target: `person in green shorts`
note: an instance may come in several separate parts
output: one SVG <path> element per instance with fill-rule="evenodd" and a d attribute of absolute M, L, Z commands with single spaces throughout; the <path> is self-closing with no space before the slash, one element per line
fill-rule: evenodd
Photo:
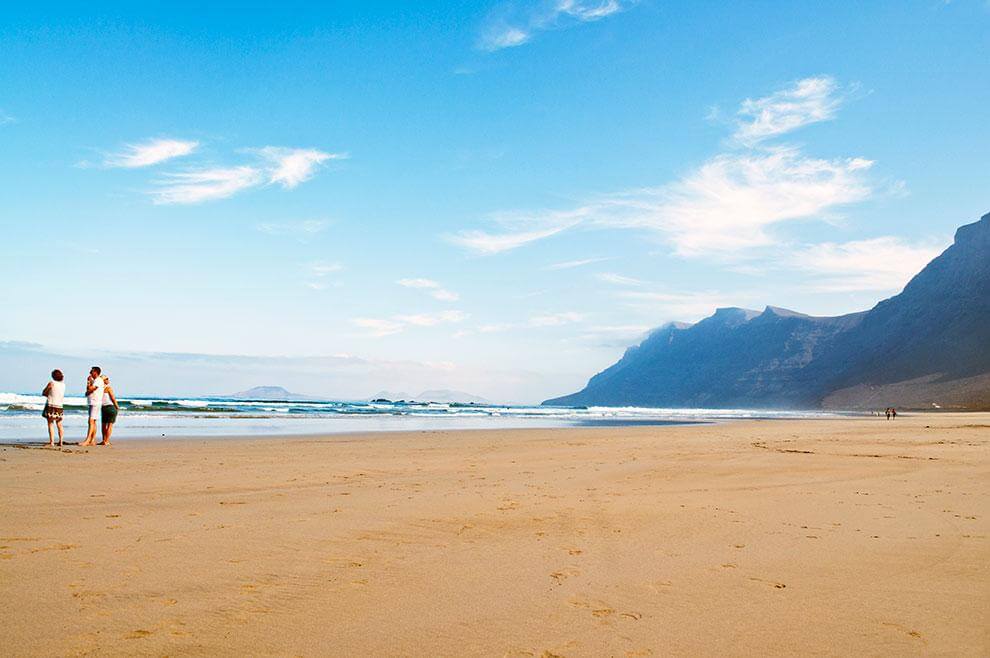
<path fill-rule="evenodd" d="M 101 445 L 109 446 L 114 424 L 116 421 L 119 409 L 119 405 L 113 388 L 108 377 L 103 375 L 104 389 L 103 403 L 101 409 L 102 439 Z"/>

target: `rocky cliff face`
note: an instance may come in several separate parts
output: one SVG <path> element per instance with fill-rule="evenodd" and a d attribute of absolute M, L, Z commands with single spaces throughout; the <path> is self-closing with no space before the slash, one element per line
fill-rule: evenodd
<path fill-rule="evenodd" d="M 894 405 L 981 408 L 990 402 L 990 235 L 990 213 L 977 222 L 960 228 L 952 245 L 914 277 L 901 294 L 883 301 L 869 311 L 837 317 L 811 317 L 771 306 L 760 312 L 736 308 L 718 309 L 714 315 L 691 326 L 670 324 L 655 330 L 641 345 L 629 349 L 618 363 L 593 377 L 581 392 L 544 402 L 551 405 L 755 407 L 841 406 L 849 408 Z"/>

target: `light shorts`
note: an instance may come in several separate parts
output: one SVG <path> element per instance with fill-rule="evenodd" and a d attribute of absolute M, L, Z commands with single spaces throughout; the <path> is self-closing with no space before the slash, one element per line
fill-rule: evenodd
<path fill-rule="evenodd" d="M 89 405 L 89 419 L 94 420 L 99 422 L 101 419 L 101 405 Z"/>

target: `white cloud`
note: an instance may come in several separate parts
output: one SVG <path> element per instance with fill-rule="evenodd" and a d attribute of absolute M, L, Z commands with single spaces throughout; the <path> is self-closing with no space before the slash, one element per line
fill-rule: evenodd
<path fill-rule="evenodd" d="M 719 155 L 680 180 L 664 187 L 617 196 L 603 203 L 591 213 L 594 223 L 607 227 L 638 228 L 660 232 L 672 244 L 679 255 L 688 256 L 734 252 L 777 242 L 766 230 L 787 221 L 813 218 L 839 206 L 865 200 L 872 192 L 863 175 L 874 163 L 860 158 L 826 160 L 808 157 L 795 148 L 779 147 L 761 152 Z"/>
<path fill-rule="evenodd" d="M 256 225 L 257 231 L 276 236 L 290 236 L 300 240 L 304 240 L 322 232 L 328 228 L 329 222 L 322 220 L 305 220 L 301 221 L 279 222 L 264 222 Z"/>
<path fill-rule="evenodd" d="M 104 166 L 119 168 L 137 168 L 150 166 L 193 153 L 199 147 L 199 142 L 187 140 L 165 139 L 160 138 L 145 141 L 141 143 L 125 145 L 122 151 L 107 156 L 104 161 Z"/>
<path fill-rule="evenodd" d="M 399 333 L 411 326 L 422 327 L 430 327 L 450 323 L 459 323 L 467 319 L 469 315 L 463 312 L 455 310 L 450 310 L 432 314 L 425 313 L 397 315 L 387 319 L 381 319 L 361 317 L 352 319 L 351 322 L 357 326 L 368 329 L 372 336 L 380 337 Z"/>
<path fill-rule="evenodd" d="M 0 110 L 0 126 L 9 124 L 14 123 L 18 120 L 16 118 L 6 113 L 2 110 Z"/>
<path fill-rule="evenodd" d="M 595 277 L 604 282 L 616 285 L 625 286 L 637 286 L 642 285 L 642 281 L 635 278 L 622 275 L 615 273 L 607 272 L 597 274 Z"/>
<path fill-rule="evenodd" d="M 464 231 L 449 240 L 480 253 L 491 254 L 516 248 L 557 234 L 571 227 L 581 225 L 591 228 L 644 230 L 655 233 L 671 244 L 679 256 L 727 254 L 776 243 L 768 229 L 789 221 L 814 218 L 843 205 L 865 200 L 872 192 L 864 174 L 874 163 L 861 158 L 827 160 L 807 157 L 794 147 L 777 147 L 753 152 L 718 155 L 677 181 L 660 187 L 640 189 L 604 197 L 564 212 L 528 213 L 529 229 L 498 234 L 479 231 Z M 562 214 L 571 219 L 570 224 L 559 224 Z"/>
<path fill-rule="evenodd" d="M 340 272 L 345 268 L 339 263 L 334 263 L 322 261 L 318 261 L 308 265 L 308 270 L 312 276 L 325 277 L 332 273 Z"/>
<path fill-rule="evenodd" d="M 248 166 L 241 166 L 232 168 L 218 168 L 168 174 L 159 183 L 159 187 L 151 192 L 155 204 L 192 204 L 229 197 L 241 191 L 260 184 L 265 180 L 258 169 Z"/>
<path fill-rule="evenodd" d="M 358 317 L 350 321 L 357 326 L 367 329 L 372 336 L 381 337 L 398 333 L 402 331 L 406 326 L 402 323 L 389 320 Z"/>
<path fill-rule="evenodd" d="M 429 279 L 421 278 L 407 278 L 398 280 L 396 283 L 401 286 L 410 288 L 427 290 L 431 296 L 440 301 L 455 301 L 459 300 L 459 294 L 445 289 L 437 282 Z"/>
<path fill-rule="evenodd" d="M 791 266 L 815 275 L 813 290 L 820 292 L 898 291 L 918 272 L 944 249 L 945 245 L 910 245 L 895 237 L 887 236 L 870 239 L 840 243 L 825 243 L 807 246 L 793 253 Z"/>
<path fill-rule="evenodd" d="M 492 51 L 519 46 L 528 42 L 538 34 L 545 31 L 564 28 L 581 23 L 595 22 L 617 13 L 634 3 L 628 0 L 555 0 L 551 2 L 544 2 L 516 16 L 510 16 L 504 7 L 501 16 L 488 22 L 477 45 L 481 50 Z"/>
<path fill-rule="evenodd" d="M 863 201 L 874 193 L 866 174 L 874 163 L 861 157 L 824 159 L 807 156 L 798 147 L 776 145 L 718 154 L 680 178 L 667 184 L 603 196 L 567 210 L 505 213 L 493 216 L 494 222 L 508 226 L 504 232 L 467 230 L 447 239 L 478 253 L 495 254 L 547 238 L 573 227 L 640 230 L 654 233 L 673 246 L 675 252 L 680 256 L 728 255 L 780 242 L 771 229 L 786 222 L 819 218 L 847 204 Z M 833 94 L 836 84 L 829 76 L 798 81 L 793 87 L 760 99 L 744 101 L 740 113 L 751 120 L 740 124 L 736 139 L 753 144 L 801 126 L 831 118 L 839 105 Z M 586 261 L 572 261 L 559 266 L 579 265 Z"/>
<path fill-rule="evenodd" d="M 455 323 L 462 322 L 470 316 L 460 311 L 453 310 L 433 314 L 425 313 L 409 315 L 401 315 L 395 316 L 395 320 L 411 325 L 425 327 L 434 326 L 443 323 Z"/>
<path fill-rule="evenodd" d="M 467 248 L 480 254 L 493 254 L 518 248 L 532 242 L 550 237 L 563 231 L 573 224 L 533 230 L 514 231 L 496 234 L 478 230 L 462 231 L 456 235 L 446 237 L 451 242 Z"/>
<path fill-rule="evenodd" d="M 545 270 L 559 270 L 570 269 L 583 266 L 590 264 L 612 260 L 608 258 L 589 258 L 587 259 L 583 259 L 560 262 L 548 265 L 543 268 Z"/>
<path fill-rule="evenodd" d="M 730 296 L 714 291 L 682 292 L 656 291 L 623 291 L 616 294 L 635 308 L 653 317 L 667 321 L 671 320 L 693 322 L 710 315 L 718 308 L 738 305 L 754 298 L 750 294 L 737 292 Z"/>
<path fill-rule="evenodd" d="M 769 138 L 781 135 L 806 125 L 833 119 L 842 101 L 836 97 L 837 85 L 834 79 L 828 76 L 806 78 L 798 81 L 791 87 L 762 98 L 744 100 L 738 112 L 740 118 L 734 138 L 740 143 L 751 146 Z"/>
<path fill-rule="evenodd" d="M 345 155 L 327 153 L 313 149 L 299 149 L 268 146 L 250 151 L 261 157 L 262 163 L 258 165 L 247 165 L 225 168 L 206 168 L 167 174 L 158 183 L 158 187 L 150 192 L 156 204 L 192 204 L 229 197 L 246 189 L 267 184 L 278 184 L 287 189 L 293 188 L 312 177 L 320 164 L 328 160 L 346 157 Z M 116 165 L 121 166 L 144 166 L 140 165 Z"/>
<path fill-rule="evenodd" d="M 328 160 L 346 158 L 346 155 L 329 153 L 314 149 L 304 149 L 267 146 L 256 150 L 258 154 L 268 161 L 269 165 L 266 169 L 269 183 L 279 183 L 283 188 L 291 189 L 312 178 L 319 165 Z"/>
<path fill-rule="evenodd" d="M 562 312 L 558 313 L 543 314 L 531 317 L 528 323 L 530 327 L 544 327 L 557 326 L 579 322 L 583 319 L 583 315 L 575 312 Z"/>

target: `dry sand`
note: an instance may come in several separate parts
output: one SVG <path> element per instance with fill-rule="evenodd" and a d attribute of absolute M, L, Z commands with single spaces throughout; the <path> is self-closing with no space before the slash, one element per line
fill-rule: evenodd
<path fill-rule="evenodd" d="M 330 654 L 584 656 L 811 654 L 816 655 L 990 655 L 990 414 L 942 414 L 884 419 L 746 422 L 690 427 L 426 433 L 269 440 L 242 439 L 121 441 L 115 447 L 65 451 L 5 447 L 0 450 L 0 601 L 0 650 L 5 655 L 326 655 Z"/>

